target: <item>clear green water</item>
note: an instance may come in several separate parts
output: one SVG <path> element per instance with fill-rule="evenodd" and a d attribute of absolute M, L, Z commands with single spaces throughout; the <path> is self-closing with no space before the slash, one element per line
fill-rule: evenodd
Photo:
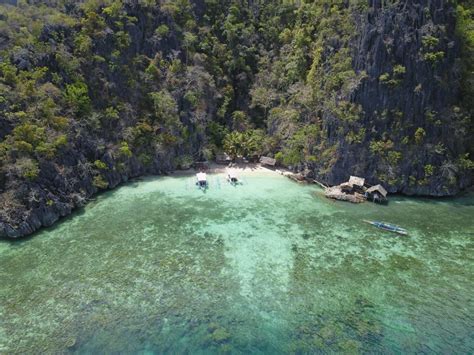
<path fill-rule="evenodd" d="M 112 353 L 262 353 L 358 352 L 401 353 L 409 352 L 474 353 L 474 195 L 451 200 L 393 198 L 387 207 L 370 204 L 357 205 L 327 200 L 316 187 L 299 185 L 279 176 L 247 176 L 247 184 L 235 188 L 211 178 L 214 185 L 205 193 L 195 189 L 188 178 L 158 178 L 130 184 L 105 194 L 66 220 L 21 242 L 0 242 L 0 353 L 47 352 Z M 410 237 L 402 237 L 378 230 L 364 223 L 361 219 L 378 219 L 398 224 L 410 230 Z"/>

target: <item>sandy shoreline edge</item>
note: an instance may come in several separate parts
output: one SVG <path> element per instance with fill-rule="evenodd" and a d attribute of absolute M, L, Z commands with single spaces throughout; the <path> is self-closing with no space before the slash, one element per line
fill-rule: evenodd
<path fill-rule="evenodd" d="M 215 163 L 211 163 L 208 168 L 205 172 L 208 174 L 225 174 L 229 170 L 233 170 L 239 175 L 243 176 L 270 175 L 283 175 L 283 173 L 292 173 L 286 170 L 276 169 L 272 169 L 265 167 L 260 164 L 256 163 L 241 163 L 233 164 L 231 168 L 227 165 L 219 164 Z M 173 172 L 170 172 L 168 176 L 192 176 L 199 172 L 199 169 L 190 168 L 186 170 L 177 170 Z"/>

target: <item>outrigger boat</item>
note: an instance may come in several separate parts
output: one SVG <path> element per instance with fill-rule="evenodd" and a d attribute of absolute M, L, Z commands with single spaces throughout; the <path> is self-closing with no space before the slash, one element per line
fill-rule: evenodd
<path fill-rule="evenodd" d="M 383 222 L 377 221 L 372 221 L 364 220 L 364 222 L 368 223 L 378 228 L 388 231 L 396 233 L 403 235 L 408 235 L 408 234 L 407 230 L 398 226 L 391 224 Z"/>
<path fill-rule="evenodd" d="M 208 186 L 207 177 L 206 173 L 202 172 L 196 174 L 196 185 L 197 185 L 199 189 L 206 189 Z"/>
<path fill-rule="evenodd" d="M 237 175 L 234 170 L 229 170 L 227 173 L 227 180 L 230 184 L 235 185 L 241 183 Z"/>

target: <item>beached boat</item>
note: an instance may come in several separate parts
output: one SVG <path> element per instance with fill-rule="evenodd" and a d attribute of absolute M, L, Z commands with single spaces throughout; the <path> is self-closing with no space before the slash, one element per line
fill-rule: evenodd
<path fill-rule="evenodd" d="M 199 188 L 200 189 L 206 189 L 208 186 L 207 177 L 206 173 L 202 172 L 200 172 L 196 174 L 196 184 Z"/>
<path fill-rule="evenodd" d="M 241 183 L 239 178 L 234 170 L 228 170 L 227 173 L 227 181 L 231 184 L 235 186 L 236 185 Z"/>
<path fill-rule="evenodd" d="M 405 229 L 395 225 L 383 222 L 377 221 L 372 221 L 364 220 L 364 222 L 368 223 L 378 228 L 388 231 L 396 233 L 403 235 L 408 235 L 408 233 Z"/>

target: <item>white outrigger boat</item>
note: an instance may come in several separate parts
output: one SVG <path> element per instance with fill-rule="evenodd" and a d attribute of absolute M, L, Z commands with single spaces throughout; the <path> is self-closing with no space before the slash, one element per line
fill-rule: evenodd
<path fill-rule="evenodd" d="M 203 172 L 200 172 L 196 174 L 196 185 L 197 185 L 199 189 L 207 189 L 208 185 L 207 178 L 207 174 Z"/>
<path fill-rule="evenodd" d="M 236 185 L 241 183 L 241 182 L 236 173 L 234 170 L 228 170 L 227 173 L 227 181 L 231 184 L 235 186 Z"/>

